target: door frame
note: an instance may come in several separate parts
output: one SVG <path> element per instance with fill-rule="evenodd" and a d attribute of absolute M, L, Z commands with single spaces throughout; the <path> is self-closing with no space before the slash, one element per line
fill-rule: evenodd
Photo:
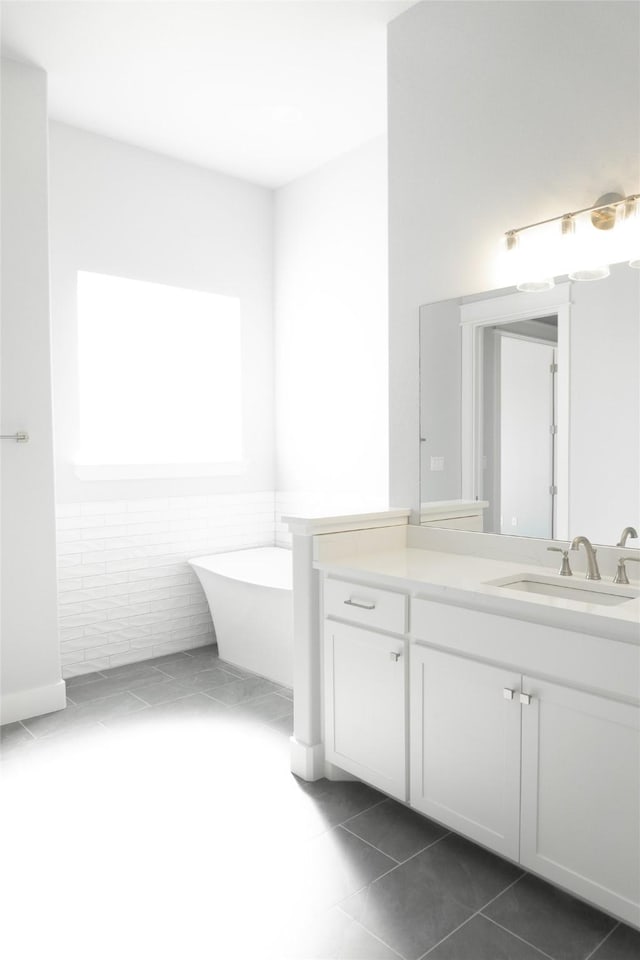
<path fill-rule="evenodd" d="M 461 448 L 462 498 L 470 500 L 484 500 L 482 462 L 483 446 L 483 408 L 484 392 L 483 377 L 484 349 L 482 333 L 484 327 L 535 319 L 552 313 L 557 316 L 558 330 L 557 422 L 558 426 L 556 471 L 558 491 L 556 502 L 556 539 L 568 539 L 570 526 L 569 519 L 570 443 L 570 365 L 571 285 L 568 281 L 542 293 L 518 293 L 489 298 L 462 305 L 460 309 L 461 345 Z"/>

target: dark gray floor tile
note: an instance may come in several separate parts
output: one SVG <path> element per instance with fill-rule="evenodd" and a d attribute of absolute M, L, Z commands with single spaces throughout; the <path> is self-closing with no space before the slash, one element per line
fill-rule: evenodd
<path fill-rule="evenodd" d="M 443 827 L 391 799 L 386 801 L 360 814 L 344 824 L 346 828 L 401 863 L 435 841 L 445 836 L 448 831 Z"/>
<path fill-rule="evenodd" d="M 408 960 L 416 960 L 471 916 L 474 911 L 448 895 L 441 888 L 436 877 L 429 875 L 423 876 L 415 859 L 408 861 L 341 904 L 342 909 Z"/>
<path fill-rule="evenodd" d="M 152 735 L 159 734 L 163 736 L 167 729 L 171 730 L 173 735 L 175 725 L 185 722 L 215 722 L 227 714 L 228 708 L 203 694 L 186 692 L 186 697 L 146 707 L 137 714 L 103 721 L 106 727 L 119 735 L 128 730 L 149 731 Z"/>
<path fill-rule="evenodd" d="M 523 874 L 522 869 L 468 840 L 452 833 L 416 857 L 421 860 L 422 868 L 438 878 L 438 882 L 447 893 L 475 910 L 479 909 L 491 900 Z"/>
<path fill-rule="evenodd" d="M 543 953 L 478 914 L 426 954 L 425 960 L 548 960 Z"/>
<path fill-rule="evenodd" d="M 208 644 L 184 651 L 184 655 L 188 657 L 193 657 L 202 659 L 207 657 L 212 658 L 219 659 L 219 652 L 217 642 Z"/>
<path fill-rule="evenodd" d="M 207 657 L 205 658 L 188 656 L 183 659 L 163 663 L 159 665 L 159 669 L 164 673 L 176 679 L 187 678 L 202 672 L 212 670 L 223 670 L 223 666 L 220 662 L 217 657 Z M 224 669 L 225 674 L 237 680 L 237 675 L 229 669 Z"/>
<path fill-rule="evenodd" d="M 150 718 L 166 718 L 205 719 L 211 717 L 226 717 L 228 708 L 202 693 L 193 693 L 183 698 L 163 704 L 149 708 Z"/>
<path fill-rule="evenodd" d="M 280 692 L 277 685 L 261 678 L 247 678 L 234 680 L 223 685 L 216 686 L 211 692 L 212 697 L 230 706 L 250 701 L 270 693 Z"/>
<path fill-rule="evenodd" d="M 282 941 L 268 955 L 279 960 L 347 960 L 398 960 L 398 954 L 372 935 L 340 910 L 333 908 L 316 916 L 302 917 L 292 924 L 288 923 L 283 930 Z"/>
<path fill-rule="evenodd" d="M 384 800 L 384 796 L 374 789 L 359 781 L 333 781 L 324 779 L 308 782 L 293 776 L 293 781 L 301 797 L 307 800 L 325 829 L 341 824 L 378 803 Z"/>
<path fill-rule="evenodd" d="M 217 646 L 213 645 L 208 646 L 197 648 L 189 651 L 185 651 L 187 660 L 191 663 L 194 668 L 201 669 L 207 669 L 214 666 L 219 666 L 238 677 L 242 673 L 231 665 L 221 660 L 218 655 Z"/>
<path fill-rule="evenodd" d="M 67 689 L 93 682 L 96 680 L 104 679 L 104 675 L 102 672 L 94 671 L 95 672 L 88 673 L 65 679 Z"/>
<path fill-rule="evenodd" d="M 30 743 L 26 743 L 9 756 L 5 762 L 19 762 L 23 761 L 32 765 L 42 759 L 52 758 L 56 760 L 70 749 L 77 758 L 79 751 L 88 751 L 95 757 L 101 748 L 101 744 L 108 734 L 101 722 L 88 720 L 87 722 L 77 723 L 61 727 L 50 734 L 35 738 Z"/>
<path fill-rule="evenodd" d="M 0 752 L 3 757 L 8 755 L 26 744 L 32 743 L 34 739 L 33 735 L 19 722 L 15 722 L 4 725 L 0 727 Z"/>
<path fill-rule="evenodd" d="M 204 692 L 227 684 L 238 680 L 235 676 L 217 666 L 213 666 L 197 671 L 182 673 L 175 677 L 176 681 L 186 688 L 194 692 Z"/>
<path fill-rule="evenodd" d="M 157 672 L 155 668 L 155 659 L 146 660 L 122 665 L 103 670 L 102 672 L 104 679 L 112 681 L 129 681 L 137 683 L 138 680 L 145 680 L 150 676 L 157 678 Z"/>
<path fill-rule="evenodd" d="M 191 695 L 191 691 L 174 679 L 168 678 L 161 678 L 158 682 L 148 683 L 142 686 L 135 688 L 135 695 L 147 704 L 151 706 L 176 700 Z"/>
<path fill-rule="evenodd" d="M 283 717 L 268 722 L 268 726 L 277 730 L 288 739 L 293 735 L 293 714 L 288 714 Z"/>
<path fill-rule="evenodd" d="M 624 924 L 620 924 L 607 939 L 595 952 L 590 960 L 637 960 L 640 956 L 640 931 L 631 928 Z"/>
<path fill-rule="evenodd" d="M 104 721 L 128 714 L 137 712 L 145 709 L 145 705 L 137 698 L 129 692 L 122 692 L 109 697 L 103 698 L 78 706 L 69 707 L 63 710 L 54 712 L 24 721 L 24 725 L 36 737 L 47 737 L 67 729 L 99 721 Z"/>
<path fill-rule="evenodd" d="M 313 907 L 319 911 L 333 906 L 394 867 L 394 861 L 340 827 L 335 827 L 298 846 L 288 869 L 284 895 L 292 902 L 299 904 L 301 909 Z"/>
<path fill-rule="evenodd" d="M 103 698 L 135 688 L 153 682 L 161 680 L 164 675 L 147 664 L 143 668 L 138 665 L 139 669 L 132 675 L 113 677 L 106 677 L 78 687 L 74 687 L 71 693 L 72 700 L 78 705 Z"/>
<path fill-rule="evenodd" d="M 342 905 L 347 912 L 403 955 L 412 958 L 420 956 L 516 879 L 522 873 L 518 868 L 462 838 L 450 834 L 407 861 L 352 900 Z"/>
<path fill-rule="evenodd" d="M 248 670 L 223 659 L 219 657 L 218 664 L 224 669 L 234 674 L 239 678 L 246 678 L 258 676 L 258 675 Z"/>
<path fill-rule="evenodd" d="M 162 670 L 163 664 L 167 665 L 175 662 L 188 661 L 188 652 L 177 652 L 156 657 L 151 660 L 145 661 L 148 664 L 158 668 Z"/>
<path fill-rule="evenodd" d="M 601 912 L 566 893 L 531 875 L 527 875 L 498 898 L 483 911 L 486 915 L 557 960 L 584 960 L 615 925 L 616 921 Z"/>
<path fill-rule="evenodd" d="M 278 719 L 292 715 L 293 706 L 291 701 L 277 694 L 269 694 L 249 702 L 227 708 L 238 717 L 244 720 L 254 720 L 266 722 Z"/>

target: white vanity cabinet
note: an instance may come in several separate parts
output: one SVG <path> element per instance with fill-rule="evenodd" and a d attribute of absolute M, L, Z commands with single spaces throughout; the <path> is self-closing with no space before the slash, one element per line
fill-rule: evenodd
<path fill-rule="evenodd" d="M 519 674 L 416 644 L 411 648 L 410 690 L 410 799 L 413 807 L 516 861 L 519 849 L 520 741 Z"/>
<path fill-rule="evenodd" d="M 640 919 L 640 707 L 524 675 L 523 686 L 532 699 L 522 710 L 522 788 L 520 862 L 526 867 L 638 925 Z"/>
<path fill-rule="evenodd" d="M 407 597 L 390 591 L 376 590 L 347 582 L 327 579 L 324 591 L 324 678 L 325 756 L 328 761 L 401 800 L 407 800 L 406 752 L 407 666 L 406 654 L 407 642 L 402 635 L 406 628 Z M 382 631 L 395 629 L 399 636 Z M 335 617 L 356 622 L 338 622 Z"/>
<path fill-rule="evenodd" d="M 418 635 L 410 650 L 410 805 L 638 926 L 640 922 L 640 708 L 637 702 L 592 692 L 638 682 L 638 647 L 608 641 L 608 656 L 598 660 L 583 656 L 579 672 L 590 689 L 585 691 L 524 672 L 528 660 L 546 675 L 564 671 L 560 655 L 545 661 L 544 644 L 553 630 L 481 613 L 452 607 L 415 599 L 411 632 Z M 597 639 L 555 630 L 556 643 L 579 644 L 584 639 L 583 655 Z M 497 666 L 498 658 L 511 659 L 513 663 Z M 504 644 L 511 633 L 511 653 Z M 459 653 L 461 645 L 469 648 L 465 656 Z M 476 627 L 473 633 L 466 632 L 472 621 Z"/>
<path fill-rule="evenodd" d="M 327 761 L 541 876 L 640 928 L 640 644 L 550 625 L 413 594 L 410 582 L 405 592 L 368 584 L 365 570 L 357 583 L 343 579 L 337 571 L 325 571 L 322 580 L 324 680 L 324 755 Z"/>

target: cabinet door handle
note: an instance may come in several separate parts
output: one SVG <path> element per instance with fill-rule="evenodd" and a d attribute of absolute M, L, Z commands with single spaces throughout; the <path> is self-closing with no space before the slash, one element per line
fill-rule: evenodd
<path fill-rule="evenodd" d="M 398 652 L 392 651 L 390 653 L 390 659 L 395 662 L 398 662 L 401 656 L 402 655 Z"/>
<path fill-rule="evenodd" d="M 510 688 L 503 688 L 503 695 L 504 699 L 511 701 L 514 699 L 514 690 Z"/>
<path fill-rule="evenodd" d="M 371 610 L 375 609 L 375 602 L 365 601 L 360 601 L 349 599 L 344 601 L 344 605 L 349 605 L 363 609 L 367 610 Z"/>
<path fill-rule="evenodd" d="M 520 693 L 519 696 L 520 703 L 527 706 L 530 705 L 532 699 L 531 695 L 524 693 Z"/>

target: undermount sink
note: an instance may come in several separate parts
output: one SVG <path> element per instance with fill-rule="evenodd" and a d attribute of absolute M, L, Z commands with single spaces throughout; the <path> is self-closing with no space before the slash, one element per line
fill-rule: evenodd
<path fill-rule="evenodd" d="M 571 600 L 583 603 L 612 606 L 627 602 L 640 596 L 640 591 L 631 587 L 610 586 L 599 581 L 584 583 L 563 583 L 534 574 L 523 574 L 518 576 L 500 580 L 487 585 L 498 586 L 507 589 L 546 597 Z"/>

